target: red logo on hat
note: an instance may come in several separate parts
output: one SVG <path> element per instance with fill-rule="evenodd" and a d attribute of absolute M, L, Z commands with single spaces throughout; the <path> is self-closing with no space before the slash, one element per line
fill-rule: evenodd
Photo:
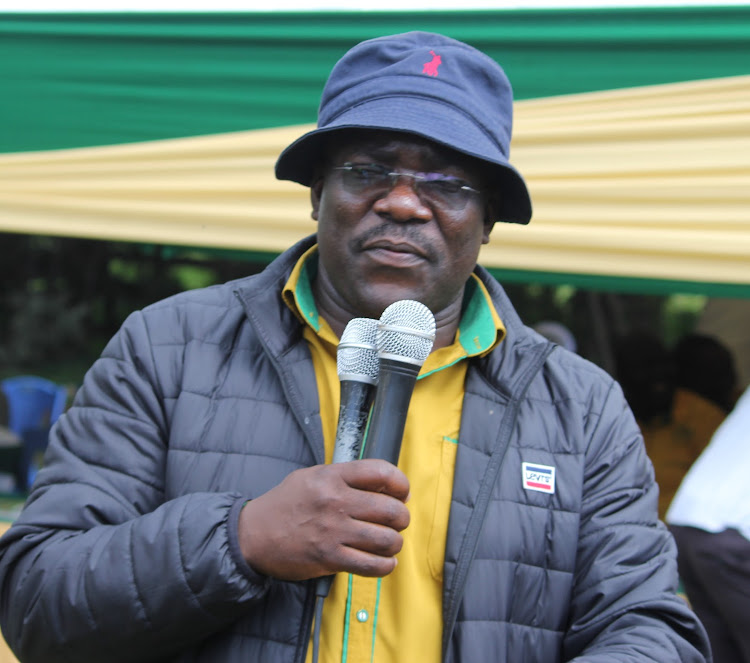
<path fill-rule="evenodd" d="M 424 63 L 422 73 L 431 76 L 438 77 L 438 68 L 442 61 L 440 55 L 436 55 L 434 51 L 431 50 L 430 53 L 432 56 L 432 60 L 428 62 Z"/>

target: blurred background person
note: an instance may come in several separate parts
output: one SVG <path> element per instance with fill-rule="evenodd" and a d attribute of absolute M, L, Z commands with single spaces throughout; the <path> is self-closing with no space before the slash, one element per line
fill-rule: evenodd
<path fill-rule="evenodd" d="M 710 443 L 684 478 L 667 513 L 666 519 L 677 541 L 679 573 L 692 606 L 707 630 L 714 655 L 714 663 L 750 663 L 750 480 L 750 388 L 747 388 L 735 407 L 715 433 Z"/>
<path fill-rule="evenodd" d="M 700 455 L 736 400 L 737 375 L 731 352 L 714 337 L 701 334 L 688 334 L 679 341 L 671 352 L 658 337 L 645 330 L 630 334 L 621 340 L 616 353 L 617 376 L 641 428 L 659 487 L 659 516 L 663 520 L 676 491 L 688 470 Z"/>
<path fill-rule="evenodd" d="M 700 396 L 703 400 L 719 408 L 724 416 L 731 411 L 738 397 L 738 374 L 734 355 L 723 341 L 712 335 L 693 333 L 685 336 L 678 342 L 673 351 L 676 385 L 678 390 L 689 391 Z"/>
<path fill-rule="evenodd" d="M 660 491 L 659 500 L 659 516 L 663 519 L 681 482 L 689 469 L 706 447 L 717 429 L 731 410 L 737 397 L 737 376 L 733 356 L 726 346 L 712 336 L 700 334 L 688 334 L 679 341 L 671 353 L 674 379 L 674 387 L 668 422 L 664 425 L 651 428 L 645 438 L 647 451 L 652 461 Z"/>
<path fill-rule="evenodd" d="M 544 320 L 533 325 L 533 329 L 546 338 L 551 341 L 572 352 L 577 352 L 577 342 L 572 332 L 566 326 L 559 322 L 550 320 Z"/>
<path fill-rule="evenodd" d="M 671 355 L 661 339 L 650 331 L 636 330 L 620 338 L 615 345 L 615 367 L 616 377 L 622 387 L 627 400 L 642 430 L 657 428 L 668 423 L 670 414 L 675 386 L 674 368 Z"/>

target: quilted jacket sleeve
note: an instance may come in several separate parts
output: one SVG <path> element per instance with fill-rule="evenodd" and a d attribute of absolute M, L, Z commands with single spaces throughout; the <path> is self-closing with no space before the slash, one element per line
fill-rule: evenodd
<path fill-rule="evenodd" d="M 597 413 L 590 421 L 591 441 L 587 450 L 574 593 L 572 599 L 570 625 L 565 638 L 563 659 L 583 663 L 602 663 L 615 660 L 625 663 L 653 661 L 681 663 L 700 663 L 711 659 L 704 631 L 685 603 L 675 595 L 677 580 L 675 543 L 665 527 L 656 518 L 657 490 L 651 465 L 645 453 L 639 430 L 617 384 L 613 383 L 605 400 L 594 408 Z"/>
<path fill-rule="evenodd" d="M 163 659 L 221 629 L 239 617 L 266 589 L 266 582 L 255 575 L 240 556 L 235 528 L 244 497 L 231 493 L 199 493 L 166 500 L 164 482 L 166 458 L 167 418 L 143 314 L 132 314 L 88 374 L 74 404 L 53 429 L 46 460 L 22 515 L 0 542 L 1 623 L 4 636 L 24 663 L 63 661 L 142 661 Z"/>

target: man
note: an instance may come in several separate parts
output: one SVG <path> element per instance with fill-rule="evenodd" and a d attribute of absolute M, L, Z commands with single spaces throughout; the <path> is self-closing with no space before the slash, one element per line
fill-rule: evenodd
<path fill-rule="evenodd" d="M 693 333 L 683 336 L 670 352 L 654 334 L 638 331 L 621 339 L 616 352 L 617 378 L 641 429 L 647 453 L 653 465 L 659 492 L 658 510 L 659 518 L 664 520 L 670 504 L 685 474 L 700 455 L 731 408 L 737 396 L 737 377 L 731 352 L 715 337 Z"/>
<path fill-rule="evenodd" d="M 707 631 L 716 663 L 750 663 L 750 485 L 747 480 L 750 470 L 750 387 L 743 395 L 715 433 L 709 444 L 684 478 L 667 513 L 667 520 L 678 544 L 679 572 L 692 605 Z"/>
<path fill-rule="evenodd" d="M 673 540 L 656 519 L 656 489 L 638 430 L 617 385 L 603 372 L 524 327 L 497 283 L 475 262 L 496 221 L 528 223 L 532 211 L 525 183 L 508 161 L 512 108 L 511 89 L 502 69 L 482 52 L 440 35 L 409 33 L 364 42 L 347 53 L 332 71 L 321 100 L 319 128 L 287 147 L 277 163 L 277 176 L 309 185 L 318 234 L 291 248 L 258 276 L 163 301 L 130 317 L 89 373 L 73 407 L 55 429 L 47 460 L 23 514 L 2 543 L 3 632 L 24 661 L 309 661 L 317 578 L 336 574 L 314 636 L 322 661 L 682 661 L 705 661 L 704 632 L 675 593 L 676 566 Z M 338 337 L 352 317 L 378 318 L 386 306 L 401 299 L 419 300 L 435 313 L 437 338 L 414 389 L 398 467 L 377 458 L 330 465 L 340 390 L 334 367 Z"/>

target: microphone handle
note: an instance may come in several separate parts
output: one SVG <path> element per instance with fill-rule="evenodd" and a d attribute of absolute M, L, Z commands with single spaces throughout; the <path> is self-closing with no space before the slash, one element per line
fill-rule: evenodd
<path fill-rule="evenodd" d="M 377 391 L 366 436 L 363 458 L 382 458 L 397 466 L 410 401 L 420 367 L 422 366 L 389 358 L 381 358 Z"/>
<path fill-rule="evenodd" d="M 352 380 L 340 380 L 340 403 L 338 424 L 333 454 L 332 463 L 346 462 L 358 459 L 360 454 L 361 444 L 374 396 L 375 387 L 367 382 Z M 328 595 L 334 576 L 330 575 L 318 578 L 316 585 L 316 596 L 324 598 Z"/>
<path fill-rule="evenodd" d="M 366 382 L 351 380 L 341 380 L 340 385 L 340 403 L 338 423 L 332 462 L 334 463 L 351 461 L 359 458 L 361 445 L 374 395 L 374 386 Z"/>

